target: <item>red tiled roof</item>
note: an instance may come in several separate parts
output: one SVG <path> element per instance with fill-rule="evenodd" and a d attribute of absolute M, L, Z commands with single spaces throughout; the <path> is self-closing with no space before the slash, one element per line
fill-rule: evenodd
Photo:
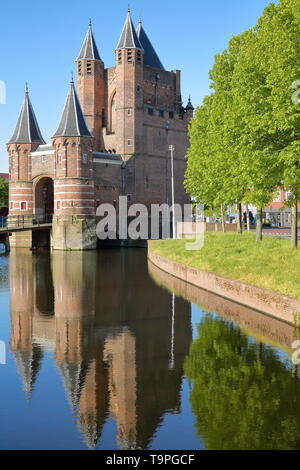
<path fill-rule="evenodd" d="M 0 178 L 4 180 L 4 181 L 8 181 L 9 177 L 9 174 L 7 173 L 0 173 Z"/>

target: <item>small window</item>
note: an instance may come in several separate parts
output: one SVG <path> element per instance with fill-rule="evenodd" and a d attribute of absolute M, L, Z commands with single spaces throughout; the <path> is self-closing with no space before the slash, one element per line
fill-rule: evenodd
<path fill-rule="evenodd" d="M 169 112 L 169 117 L 170 119 L 174 119 L 174 112 L 172 111 Z"/>
<path fill-rule="evenodd" d="M 128 63 L 132 63 L 133 56 L 132 55 L 132 50 L 130 49 L 128 49 L 127 54 L 127 61 Z"/>
<path fill-rule="evenodd" d="M 78 72 L 80 76 L 82 72 L 82 63 L 81 60 L 78 64 Z"/>
<path fill-rule="evenodd" d="M 83 164 L 87 164 L 88 160 L 87 154 L 83 154 L 82 158 Z"/>
<path fill-rule="evenodd" d="M 13 210 L 14 206 L 13 202 L 10 202 L 10 209 Z"/>
<path fill-rule="evenodd" d="M 130 109 L 127 110 L 127 115 L 130 116 L 132 115 L 132 110 Z"/>
<path fill-rule="evenodd" d="M 61 201 L 57 201 L 56 204 L 56 208 L 57 210 L 61 210 Z"/>
<path fill-rule="evenodd" d="M 159 116 L 162 118 L 164 118 L 164 111 L 163 110 L 159 110 Z"/>
<path fill-rule="evenodd" d="M 87 61 L 87 74 L 91 74 L 92 72 L 92 63 L 91 61 Z"/>
<path fill-rule="evenodd" d="M 130 139 L 128 139 L 128 146 L 131 146 L 132 144 L 132 140 Z"/>
<path fill-rule="evenodd" d="M 137 88 L 137 92 L 139 92 L 141 88 L 141 87 L 138 83 Z"/>
<path fill-rule="evenodd" d="M 27 209 L 27 202 L 21 202 L 20 205 L 21 211 L 26 211 Z"/>
<path fill-rule="evenodd" d="M 142 55 L 141 51 L 137 51 L 137 62 L 140 64 L 142 61 Z"/>
<path fill-rule="evenodd" d="M 275 195 L 274 196 L 273 202 L 281 202 L 281 193 L 280 191 L 276 191 Z"/>
<path fill-rule="evenodd" d="M 121 64 L 122 64 L 122 51 L 119 51 L 118 54 L 118 63 Z"/>
<path fill-rule="evenodd" d="M 154 112 L 153 108 L 148 108 L 148 115 L 153 115 L 154 113 Z"/>
<path fill-rule="evenodd" d="M 61 163 L 62 159 L 62 157 L 61 153 L 58 153 L 57 158 L 57 162 L 60 163 Z"/>

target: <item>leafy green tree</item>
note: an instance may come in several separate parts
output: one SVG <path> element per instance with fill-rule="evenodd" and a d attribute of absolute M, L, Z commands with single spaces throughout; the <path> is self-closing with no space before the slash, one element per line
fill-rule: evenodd
<path fill-rule="evenodd" d="M 215 63 L 210 75 L 212 82 L 213 94 L 205 99 L 202 106 L 196 112 L 195 117 L 190 128 L 190 146 L 187 156 L 188 161 L 185 184 L 187 191 L 203 203 L 207 202 L 213 207 L 218 208 L 236 203 L 240 212 L 240 204 L 247 188 L 244 176 L 240 170 L 239 156 L 232 142 L 235 137 L 241 130 L 230 127 L 232 103 L 232 77 L 239 50 L 247 39 L 249 33 L 246 32 L 230 41 L 228 50 L 216 56 Z"/>
<path fill-rule="evenodd" d="M 3 206 L 7 207 L 8 206 L 9 194 L 9 187 L 8 182 L 5 181 L 0 178 L 0 206 Z"/>
<path fill-rule="evenodd" d="M 201 321 L 198 328 L 198 337 L 191 346 L 189 354 L 185 361 L 184 368 L 187 378 L 193 383 L 190 399 L 196 422 L 197 433 L 205 440 L 206 449 L 228 450 L 281 449 L 300 449 L 300 380 L 291 367 L 288 359 L 284 359 L 271 347 L 254 341 L 245 334 L 233 323 L 207 314 Z"/>
<path fill-rule="evenodd" d="M 292 246 L 297 247 L 297 202 L 300 198 L 300 175 L 299 162 L 300 140 L 300 99 L 292 100 L 292 92 L 300 93 L 295 88 L 300 87 L 299 65 L 300 61 L 299 35 L 300 27 L 300 0 L 280 0 L 277 5 L 271 3 L 265 10 L 255 27 L 231 39 L 227 50 L 216 57 L 215 63 L 210 75 L 214 92 L 199 109 L 190 128 L 191 144 L 187 157 L 188 165 L 186 176 L 186 188 L 190 193 L 197 192 L 202 201 L 217 206 L 243 202 L 255 205 L 258 209 L 257 240 L 262 240 L 262 210 L 271 200 L 275 191 L 280 187 L 291 191 L 291 196 L 286 205 L 293 207 L 293 225 Z"/>
<path fill-rule="evenodd" d="M 252 36 L 245 49 L 241 52 L 235 72 L 234 80 L 236 84 L 234 88 L 236 95 L 235 99 L 236 109 L 240 116 L 244 115 L 246 125 L 240 143 L 250 158 L 249 164 L 250 188 L 249 200 L 261 209 L 268 203 L 275 188 L 281 186 L 292 191 L 292 196 L 288 204 L 295 207 L 299 197 L 300 177 L 298 167 L 299 156 L 300 116 L 299 104 L 292 102 L 292 83 L 299 78 L 299 64 L 300 60 L 299 41 L 299 32 L 300 28 L 299 15 L 300 0 L 281 0 L 277 5 L 271 4 L 266 8 L 263 15 L 259 20 Z M 292 239 L 292 246 L 296 247 L 297 235 L 295 230 Z"/>

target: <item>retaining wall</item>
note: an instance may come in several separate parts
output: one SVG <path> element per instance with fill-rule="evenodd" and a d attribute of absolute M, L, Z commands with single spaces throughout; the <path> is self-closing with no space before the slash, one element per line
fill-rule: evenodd
<path fill-rule="evenodd" d="M 239 281 L 229 279 L 219 275 L 194 268 L 162 257 L 151 250 L 151 241 L 148 244 L 148 258 L 153 264 L 168 273 L 186 282 L 236 302 L 285 321 L 291 324 L 295 323 L 295 314 L 300 315 L 300 300 L 261 288 L 243 283 Z"/>

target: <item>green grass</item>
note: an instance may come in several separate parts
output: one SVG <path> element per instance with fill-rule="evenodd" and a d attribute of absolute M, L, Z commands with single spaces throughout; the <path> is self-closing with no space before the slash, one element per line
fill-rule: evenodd
<path fill-rule="evenodd" d="M 260 243 L 256 243 L 255 235 L 247 233 L 240 235 L 233 233 L 220 233 L 206 232 L 204 247 L 198 251 L 186 251 L 187 240 L 177 240 L 151 241 L 151 250 L 156 253 L 169 259 L 230 278 L 297 298 L 300 298 L 300 250 L 291 250 L 290 241 L 267 237 Z"/>

